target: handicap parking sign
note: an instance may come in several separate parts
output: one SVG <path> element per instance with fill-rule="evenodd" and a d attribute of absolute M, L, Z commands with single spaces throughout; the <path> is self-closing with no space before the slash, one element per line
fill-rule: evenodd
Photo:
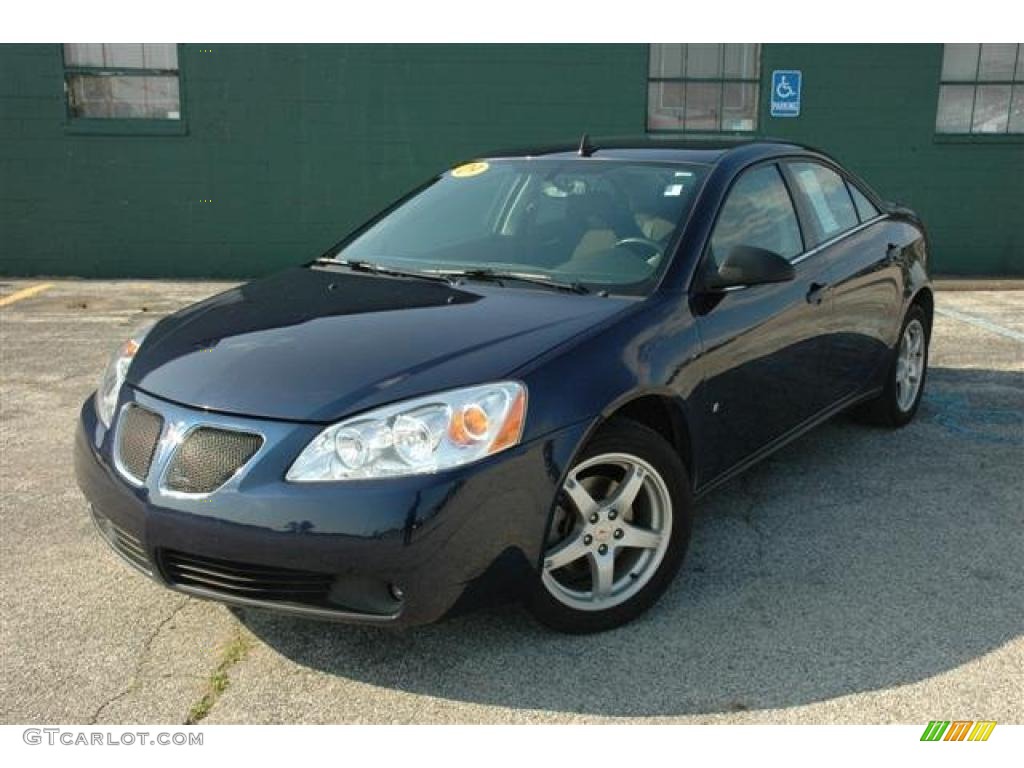
<path fill-rule="evenodd" d="M 772 89 L 770 107 L 770 116 L 775 117 L 796 117 L 800 115 L 802 73 L 798 70 L 775 70 L 772 74 Z"/>

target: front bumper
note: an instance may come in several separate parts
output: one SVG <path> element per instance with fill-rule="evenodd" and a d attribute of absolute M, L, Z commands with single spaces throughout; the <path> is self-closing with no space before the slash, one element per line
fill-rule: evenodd
<path fill-rule="evenodd" d="M 183 494 L 164 489 L 157 478 L 137 485 L 126 480 L 113 462 L 113 432 L 97 422 L 92 397 L 82 407 L 75 444 L 75 473 L 106 541 L 131 564 L 164 585 L 203 598 L 326 619 L 393 625 L 429 623 L 455 610 L 508 594 L 536 574 L 555 493 L 586 429 L 586 423 L 570 426 L 470 466 L 432 475 L 380 480 L 300 484 L 283 481 L 289 465 L 322 426 L 232 417 L 186 408 L 125 387 L 121 403 L 135 402 L 162 415 L 170 428 L 202 425 L 259 432 L 266 439 L 262 448 L 229 482 L 210 494 Z M 279 574 L 301 581 L 299 574 L 326 575 L 331 584 L 329 601 L 311 604 L 300 599 L 266 599 L 264 591 L 244 589 L 254 575 Z M 204 576 L 201 582 L 182 580 L 176 566 L 183 558 Z M 151 477 L 162 477 L 162 451 L 158 449 Z M 401 599 L 393 599 L 393 587 L 400 589 Z"/>

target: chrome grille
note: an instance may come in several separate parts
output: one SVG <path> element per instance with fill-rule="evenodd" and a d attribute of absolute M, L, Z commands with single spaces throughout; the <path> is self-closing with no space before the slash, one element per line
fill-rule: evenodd
<path fill-rule="evenodd" d="M 208 493 L 217 489 L 252 458 L 262 445 L 263 438 L 258 434 L 207 427 L 201 427 L 190 432 L 177 450 L 167 471 L 165 486 L 169 490 L 186 493 Z"/>
<path fill-rule="evenodd" d="M 163 425 L 163 419 L 151 411 L 136 405 L 130 405 L 122 412 L 118 427 L 118 460 L 123 471 L 138 483 L 144 483 L 157 448 Z"/>
<path fill-rule="evenodd" d="M 198 589 L 214 592 L 224 596 L 256 600 L 323 606 L 329 606 L 328 597 L 334 578 L 329 574 L 240 563 L 184 553 L 172 550 L 160 550 L 161 568 L 168 582 L 178 587 Z"/>
<path fill-rule="evenodd" d="M 111 520 L 93 507 L 92 516 L 97 528 L 104 539 L 115 551 L 130 563 L 148 575 L 152 575 L 150 563 L 141 540 Z"/>

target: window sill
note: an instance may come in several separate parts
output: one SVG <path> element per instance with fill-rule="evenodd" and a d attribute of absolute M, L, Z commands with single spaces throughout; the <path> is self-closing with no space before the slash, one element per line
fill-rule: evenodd
<path fill-rule="evenodd" d="M 1020 133 L 1006 134 L 991 134 L 980 133 L 976 134 L 934 134 L 934 143 L 941 144 L 1013 144 L 1024 143 L 1024 134 Z"/>
<path fill-rule="evenodd" d="M 114 136 L 183 136 L 188 134 L 186 122 L 182 120 L 131 119 L 102 118 L 71 118 L 65 124 L 65 133 L 77 135 Z"/>

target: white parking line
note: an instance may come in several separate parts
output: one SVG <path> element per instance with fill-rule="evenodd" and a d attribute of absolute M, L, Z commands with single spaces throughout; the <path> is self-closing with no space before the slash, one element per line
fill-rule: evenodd
<path fill-rule="evenodd" d="M 1024 342 L 1024 333 L 1023 333 L 1006 328 L 983 318 L 950 309 L 937 307 L 934 311 L 938 314 L 956 319 L 961 321 L 990 331 L 997 334 L 1019 341 Z"/>

